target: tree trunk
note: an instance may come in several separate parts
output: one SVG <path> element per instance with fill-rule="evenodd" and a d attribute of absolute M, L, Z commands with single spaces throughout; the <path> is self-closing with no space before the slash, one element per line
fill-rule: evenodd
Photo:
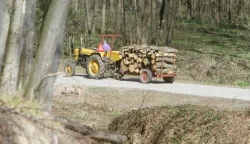
<path fill-rule="evenodd" d="M 34 45 L 35 29 L 36 11 L 36 0 L 26 0 L 26 14 L 24 17 L 24 24 L 23 28 L 24 32 L 23 36 L 25 40 L 24 47 L 21 57 L 20 67 L 19 72 L 19 80 L 18 84 L 19 90 L 23 89 L 26 84 L 27 84 L 32 68 L 33 61 Z"/>
<path fill-rule="evenodd" d="M 170 7 L 171 13 L 170 12 L 169 17 L 168 21 L 169 19 L 168 25 L 169 23 L 167 30 L 168 30 L 167 33 L 166 45 L 168 46 L 171 45 L 172 41 L 172 37 L 174 29 L 176 16 L 178 10 L 179 0 L 176 0 L 172 2 L 172 6 Z"/>
<path fill-rule="evenodd" d="M 94 9 L 94 13 L 92 19 L 93 19 L 92 24 L 92 33 L 95 34 L 95 29 L 97 21 L 97 16 L 98 4 L 98 0 L 93 0 L 95 1 L 94 5 L 95 3 Z"/>
<path fill-rule="evenodd" d="M 155 0 L 151 0 L 151 36 L 154 37 L 155 37 L 157 33 L 156 32 L 155 23 L 156 25 L 156 17 L 155 19 L 156 13 L 156 9 L 155 11 L 156 7 L 156 3 Z"/>
<path fill-rule="evenodd" d="M 12 0 L 2 0 L 4 1 L 6 5 L 5 9 L 0 9 L 3 10 L 4 10 L 2 14 L 4 15 L 3 20 L 1 17 L 0 28 L 0 73 L 2 73 L 2 70 L 4 58 L 6 48 L 5 48 L 8 35 L 9 28 L 11 15 L 10 12 L 12 9 Z M 6 10 L 10 9 L 9 10 L 9 11 Z"/>
<path fill-rule="evenodd" d="M 91 29 L 91 25 L 90 14 L 91 16 L 90 12 L 90 8 L 88 7 L 90 7 L 89 0 L 85 0 L 86 4 L 86 12 L 87 26 L 87 37 L 88 41 L 87 39 L 88 43 L 86 46 L 87 47 L 88 47 L 92 44 L 90 44 L 91 40 L 91 32 L 92 34 Z"/>
<path fill-rule="evenodd" d="M 56 72 L 59 64 L 60 56 L 60 51 L 64 35 L 65 28 L 68 10 L 68 5 L 69 7 L 70 0 L 52 0 L 47 14 L 45 18 L 43 30 L 41 36 L 40 44 L 35 62 L 29 80 L 27 87 L 25 88 L 24 97 L 32 100 L 36 100 L 48 110 L 50 109 L 49 102 L 52 95 L 53 89 L 54 88 L 53 83 L 55 79 L 55 75 L 48 75 Z"/>
<path fill-rule="evenodd" d="M 2 25 L 3 23 L 3 18 L 4 14 L 5 4 L 6 3 L 5 0 L 0 0 L 0 29 Z M 0 35 L 2 33 L 2 29 L 1 28 L 0 30 Z"/>
<path fill-rule="evenodd" d="M 6 58 L 4 62 L 5 65 L 3 69 L 3 73 L 1 81 L 1 89 L 3 93 L 8 94 L 13 94 L 15 93 L 17 89 L 18 77 L 19 65 L 21 54 L 23 47 L 24 40 L 22 36 L 23 36 L 23 22 L 25 11 L 24 6 L 26 2 L 26 0 L 19 0 L 14 3 L 13 2 L 14 8 L 14 13 L 10 23 L 10 29 L 7 40 L 6 44 Z"/>
<path fill-rule="evenodd" d="M 113 27 L 114 24 L 113 21 L 115 17 L 114 14 L 114 4 L 115 4 L 114 0 L 110 0 L 110 23 Z"/>
<path fill-rule="evenodd" d="M 147 37 L 148 29 L 148 21 L 150 14 L 151 7 L 150 4 L 151 6 L 150 0 L 146 0 L 145 5 L 143 19 L 141 27 L 142 27 L 142 32 L 141 41 L 143 45 L 146 45 L 147 44 L 147 40 L 148 36 Z"/>
<path fill-rule="evenodd" d="M 160 13 L 159 25 L 159 29 L 157 39 L 157 45 L 160 45 L 160 41 L 162 30 L 162 24 L 164 16 L 165 10 L 165 8 L 166 0 L 162 0 L 160 12 L 159 15 Z"/>
<path fill-rule="evenodd" d="M 104 34 L 105 32 L 105 26 L 106 18 L 105 14 L 106 4 L 106 0 L 102 0 L 102 20 L 101 25 L 102 23 L 101 29 L 101 33 Z"/>
<path fill-rule="evenodd" d="M 116 33 L 120 33 L 121 28 L 120 30 L 121 27 L 120 24 L 121 26 L 122 16 L 122 0 L 118 0 L 117 8 L 116 11 L 117 11 L 116 14 L 116 31 L 115 29 Z"/>

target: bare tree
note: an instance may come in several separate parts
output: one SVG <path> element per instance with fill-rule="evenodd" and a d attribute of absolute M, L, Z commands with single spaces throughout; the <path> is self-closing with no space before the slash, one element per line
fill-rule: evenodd
<path fill-rule="evenodd" d="M 101 25 L 102 23 L 101 28 L 101 33 L 105 33 L 105 29 L 106 17 L 105 11 L 106 7 L 106 0 L 102 0 L 102 20 Z"/>
<path fill-rule="evenodd" d="M 12 9 L 12 0 L 2 0 L 2 2 L 0 2 L 5 4 L 5 6 L 1 5 L 2 7 L 4 6 L 4 8 L 0 10 L 5 10 L 3 11 L 2 11 L 2 15 L 3 15 L 1 19 L 0 26 L 0 72 L 2 72 L 3 60 L 4 58 L 6 42 L 8 34 L 10 22 L 11 15 Z"/>
<path fill-rule="evenodd" d="M 52 95 L 53 87 L 53 83 L 55 79 L 54 75 L 50 76 L 46 76 L 56 72 L 59 65 L 59 60 L 61 52 L 60 51 L 62 45 L 67 17 L 68 7 L 71 0 L 52 0 L 47 14 L 45 18 L 44 25 L 41 36 L 39 48 L 37 54 L 28 84 L 26 88 L 25 87 L 24 97 L 28 99 L 35 100 L 39 101 L 48 111 L 49 107 L 49 101 Z"/>
<path fill-rule="evenodd" d="M 98 6 L 98 0 L 94 0 L 94 13 L 92 19 L 92 33 L 95 34 L 96 30 L 97 16 L 98 18 L 97 14 Z"/>
<path fill-rule="evenodd" d="M 26 1 L 24 0 L 17 0 L 19 1 L 14 1 L 13 6 L 14 4 L 14 9 L 13 18 L 11 18 L 10 23 L 10 29 L 8 34 L 8 38 L 6 40 L 6 58 L 4 62 L 5 64 L 3 70 L 1 82 L 1 91 L 6 94 L 12 94 L 16 92 L 17 88 L 18 79 L 19 63 L 23 46 L 24 40 L 22 36 L 23 32 L 23 23 L 25 11 L 24 7 Z"/>
<path fill-rule="evenodd" d="M 5 0 L 0 0 L 0 28 L 1 28 L 4 14 L 5 4 L 6 3 Z M 0 29 L 0 34 L 2 31 L 2 29 Z"/>
<path fill-rule="evenodd" d="M 19 80 L 18 84 L 19 90 L 23 89 L 26 84 L 27 86 L 27 82 L 29 78 L 31 70 L 32 70 L 33 58 L 34 51 L 35 49 L 34 45 L 35 29 L 36 10 L 36 0 L 26 0 L 26 4 L 25 9 L 26 9 L 26 13 L 24 17 L 23 31 L 23 38 L 25 39 L 23 52 L 22 52 L 20 65 L 19 74 Z"/>
<path fill-rule="evenodd" d="M 143 44 L 147 44 L 148 30 L 148 24 L 149 20 L 148 20 L 150 16 L 151 9 L 151 5 L 150 0 L 146 0 L 145 2 L 144 13 L 142 21 L 142 26 L 141 24 L 142 30 L 141 43 Z"/>

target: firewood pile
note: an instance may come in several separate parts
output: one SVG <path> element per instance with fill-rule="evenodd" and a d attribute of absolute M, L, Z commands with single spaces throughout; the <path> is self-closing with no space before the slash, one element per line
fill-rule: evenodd
<path fill-rule="evenodd" d="M 168 47 L 148 46 L 142 46 L 134 45 L 132 46 L 125 46 L 121 49 L 123 60 L 122 58 L 121 67 L 122 72 L 137 73 L 139 74 L 141 69 L 144 68 L 148 68 L 152 70 L 154 72 L 165 74 L 172 74 L 172 72 L 176 70 L 176 64 L 175 66 L 177 50 L 173 48 Z"/>

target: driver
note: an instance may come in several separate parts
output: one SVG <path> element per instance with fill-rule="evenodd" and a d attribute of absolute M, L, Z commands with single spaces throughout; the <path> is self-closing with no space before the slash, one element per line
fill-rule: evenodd
<path fill-rule="evenodd" d="M 111 50 L 110 46 L 106 41 L 105 39 L 103 46 L 104 50 L 104 52 L 110 51 L 108 50 Z"/>

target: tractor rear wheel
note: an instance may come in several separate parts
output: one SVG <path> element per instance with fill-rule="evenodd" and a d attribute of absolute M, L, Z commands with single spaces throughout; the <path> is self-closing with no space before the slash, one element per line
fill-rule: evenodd
<path fill-rule="evenodd" d="M 164 82 L 167 83 L 173 83 L 174 81 L 174 77 L 163 77 Z"/>
<path fill-rule="evenodd" d="M 140 81 L 144 84 L 150 83 L 152 80 L 152 72 L 150 70 L 146 69 L 142 69 L 140 72 Z"/>
<path fill-rule="evenodd" d="M 87 74 L 89 78 L 95 79 L 102 78 L 104 75 L 105 65 L 100 56 L 95 54 L 95 55 L 90 56 L 87 62 Z"/>
<path fill-rule="evenodd" d="M 71 77 L 69 76 L 74 76 L 75 74 L 75 67 L 74 63 L 68 62 L 67 61 L 64 65 L 64 71 L 67 77 L 68 76 Z"/>

